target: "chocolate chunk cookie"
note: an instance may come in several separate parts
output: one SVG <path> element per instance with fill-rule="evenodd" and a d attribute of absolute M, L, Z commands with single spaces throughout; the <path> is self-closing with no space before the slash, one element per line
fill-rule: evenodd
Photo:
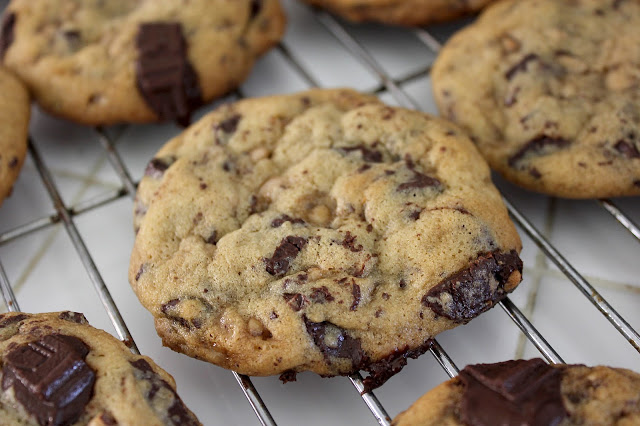
<path fill-rule="evenodd" d="M 408 357 L 415 357 L 428 349 L 431 336 L 465 322 L 492 307 L 520 282 L 522 265 L 518 255 L 520 240 L 490 179 L 488 166 L 461 130 L 448 122 L 414 111 L 386 106 L 375 98 L 347 90 L 314 90 L 293 95 L 246 100 L 220 107 L 164 146 L 150 162 L 137 194 L 135 221 L 138 230 L 129 270 L 130 282 L 144 306 L 154 314 L 157 330 L 167 347 L 249 375 L 284 374 L 285 381 L 295 377 L 295 372 L 310 370 L 327 377 L 367 369 L 369 386 L 376 386 L 401 369 Z"/>
<path fill-rule="evenodd" d="M 510 180 L 528 189 L 562 197 L 583 198 L 640 195 L 640 51 L 637 46 L 640 35 L 640 0 L 597 1 L 593 0 L 510 0 L 497 3 L 486 10 L 476 23 L 454 35 L 444 47 L 433 68 L 434 94 L 441 113 L 467 130 L 491 166 Z"/>
<path fill-rule="evenodd" d="M 406 411 L 398 415 L 393 422 L 394 426 L 463 425 L 538 425 L 542 426 L 551 425 L 565 426 L 580 425 L 640 425 L 640 374 L 625 369 L 600 366 L 588 367 L 581 365 L 548 365 L 540 359 L 533 359 L 486 364 L 469 365 L 461 371 L 459 376 L 438 386 L 423 396 Z"/>
<path fill-rule="evenodd" d="M 173 378 L 147 357 L 132 354 L 125 345 L 106 332 L 91 327 L 82 314 L 67 311 L 41 314 L 11 313 L 0 314 L 0 423 L 15 425 L 90 425 L 94 426 L 123 425 L 196 426 L 201 424 L 177 396 Z"/>
<path fill-rule="evenodd" d="M 366 21 L 374 21 L 389 24 L 408 26 L 415 26 L 455 19 L 478 11 L 493 0 L 303 0 L 310 4 L 328 9 L 332 12 L 357 22 Z"/>
<path fill-rule="evenodd" d="M 28 126 L 30 114 L 30 100 L 26 89 L 10 72 L 0 66 L 0 204 L 11 192 L 12 188 L 24 161 L 27 149 Z"/>
<path fill-rule="evenodd" d="M 52 113 L 81 123 L 95 125 L 122 122 L 143 122 L 175 120 L 181 124 L 188 124 L 191 111 L 203 104 L 234 89 L 246 78 L 256 58 L 277 42 L 283 34 L 285 18 L 277 0 L 194 0 L 187 2 L 176 0 L 87 0 L 12 0 L 5 11 L 0 28 L 0 59 L 26 83 L 42 107 Z"/>

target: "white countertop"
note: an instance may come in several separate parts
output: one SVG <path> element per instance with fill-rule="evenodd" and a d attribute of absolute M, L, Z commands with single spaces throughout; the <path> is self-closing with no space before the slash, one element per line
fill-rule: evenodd
<path fill-rule="evenodd" d="M 74 209 L 73 220 L 101 276 L 112 295 L 141 353 L 149 355 L 176 378 L 180 395 L 205 425 L 259 423 L 230 371 L 164 349 L 155 332 L 151 315 L 140 306 L 127 281 L 127 268 L 134 237 L 132 227 L 132 199 L 129 194 L 116 195 L 122 185 L 95 130 L 52 118 L 34 108 L 31 131 L 34 144 L 51 174 L 66 206 Z M 0 207 L 0 259 L 22 310 L 29 312 L 69 310 L 83 312 L 92 325 L 116 333 L 96 294 L 92 282 L 65 227 L 48 219 L 57 213 L 30 155 L 9 199 Z M 555 199 L 527 192 L 496 178 L 497 185 L 507 197 L 633 327 L 640 330 L 640 243 L 596 201 L 576 201 Z M 510 297 L 566 362 L 620 366 L 640 371 L 640 355 L 519 228 L 524 241 L 524 282 Z M 310 87 L 305 72 L 322 87 L 348 86 L 367 91 L 380 89 L 382 99 L 398 105 L 372 70 L 351 54 L 326 28 L 310 9 L 292 0 L 284 0 L 290 18 L 283 49 L 275 49 L 261 59 L 240 91 L 245 97 L 298 91 Z M 252 379 L 275 420 L 281 425 L 375 424 L 375 420 L 347 378 L 322 379 L 310 373 L 300 374 L 297 382 L 282 385 L 276 377 Z M 383 70 L 425 111 L 436 114 L 427 70 L 435 56 L 411 30 L 370 25 L 345 25 L 346 29 L 370 52 Z M 439 335 L 437 339 L 458 366 L 540 355 L 499 306 L 466 325 Z M 425 392 L 448 377 L 429 352 L 417 360 L 410 360 L 408 366 L 375 393 L 391 416 L 395 416 Z M 107 129 L 130 175 L 137 182 L 154 153 L 181 129 L 171 124 L 123 126 Z M 640 222 L 640 197 L 613 200 L 636 224 Z M 429 29 L 443 38 L 460 24 Z M 29 232 L 24 228 L 38 223 L 43 225 Z M 198 117 L 214 107 L 210 105 L 197 113 Z M 0 301 L 0 313 L 7 309 Z M 75 214 L 87 205 L 92 208 Z M 107 200 L 96 206 L 96 200 Z"/>

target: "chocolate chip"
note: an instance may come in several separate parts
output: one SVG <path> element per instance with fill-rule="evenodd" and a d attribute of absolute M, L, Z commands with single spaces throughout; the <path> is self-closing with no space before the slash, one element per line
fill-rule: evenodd
<path fill-rule="evenodd" d="M 432 339 L 428 339 L 425 343 L 414 349 L 409 349 L 408 346 L 401 350 L 397 349 L 379 361 L 371 363 L 364 368 L 370 375 L 363 380 L 364 388 L 364 392 L 368 392 L 377 388 L 384 384 L 387 380 L 400 371 L 407 363 L 408 358 L 416 359 L 430 349 L 433 343 Z"/>
<path fill-rule="evenodd" d="M 259 14 L 262 8 L 263 4 L 262 0 L 251 0 L 250 5 L 250 12 L 249 19 L 252 20 Z"/>
<path fill-rule="evenodd" d="M 284 293 L 283 296 L 288 305 L 295 311 L 299 311 L 304 308 L 304 306 L 308 304 L 308 300 L 302 294 L 296 293 Z"/>
<path fill-rule="evenodd" d="M 619 140 L 614 147 L 619 153 L 625 156 L 630 159 L 636 158 L 640 158 L 640 153 L 637 148 L 632 142 L 625 140 Z"/>
<path fill-rule="evenodd" d="M 278 318 L 279 317 L 277 313 L 275 311 L 271 311 L 273 312 L 271 313 L 269 318 L 273 320 Z"/>
<path fill-rule="evenodd" d="M 28 318 L 28 316 L 24 314 L 13 315 L 7 314 L 4 314 L 0 315 L 0 329 L 4 328 L 10 325 L 21 321 L 27 318 Z"/>
<path fill-rule="evenodd" d="M 404 279 L 400 279 L 399 284 L 399 288 L 404 289 L 406 286 L 406 281 Z"/>
<path fill-rule="evenodd" d="M 335 300 L 335 299 L 331 294 L 326 286 L 319 287 L 315 287 L 311 289 L 312 291 L 310 295 L 311 300 L 315 303 L 322 304 L 326 302 L 331 302 Z"/>
<path fill-rule="evenodd" d="M 82 413 L 92 394 L 96 375 L 84 360 L 89 351 L 88 345 L 76 337 L 57 334 L 52 334 L 43 337 L 37 341 L 18 346 L 6 355 L 3 368 L 2 389 L 6 390 L 13 386 L 15 397 L 30 414 L 34 415 L 40 425 L 57 425 L 74 423 Z"/>
<path fill-rule="evenodd" d="M 466 424 L 480 425 L 509 424 L 524 424 L 533 426 L 558 425 L 568 414 L 564 406 L 561 391 L 562 372 L 550 366 L 540 359 L 499 362 L 495 364 L 479 364 L 466 366 L 460 373 L 459 377 L 465 387 L 460 406 L 461 419 Z"/>
<path fill-rule="evenodd" d="M 570 141 L 562 138 L 551 137 L 544 135 L 542 135 L 528 142 L 513 155 L 509 158 L 508 163 L 510 167 L 517 168 L 519 163 L 528 155 L 547 155 L 558 150 L 566 147 L 570 145 Z"/>
<path fill-rule="evenodd" d="M 9 168 L 13 169 L 14 168 L 18 165 L 18 158 L 14 156 L 15 157 L 12 157 L 8 163 Z"/>
<path fill-rule="evenodd" d="M 636 180 L 634 180 L 633 183 L 633 185 L 640 188 L 640 179 Z"/>
<path fill-rule="evenodd" d="M 219 130 L 218 129 L 228 134 L 236 133 L 235 132 L 237 129 L 238 124 L 242 117 L 240 114 L 235 114 L 230 117 L 226 119 L 221 122 L 214 125 L 215 130 Z"/>
<path fill-rule="evenodd" d="M 362 173 L 370 169 L 372 167 L 368 164 L 365 164 L 363 165 L 357 169 L 358 174 L 359 173 Z"/>
<path fill-rule="evenodd" d="M 347 359 L 351 360 L 353 371 L 359 370 L 367 361 L 367 357 L 362 349 L 360 339 L 352 337 L 339 327 L 327 321 L 318 323 L 310 321 L 305 315 L 302 316 L 307 332 L 311 337 L 314 343 L 322 353 L 325 359 L 329 362 L 331 357 Z M 331 346 L 327 343 L 325 338 L 328 333 L 337 337 L 332 339 Z"/>
<path fill-rule="evenodd" d="M 100 419 L 104 425 L 109 426 L 114 426 L 118 424 L 116 420 L 110 413 L 106 412 L 105 412 L 101 414 Z"/>
<path fill-rule="evenodd" d="M 363 250 L 363 246 L 361 244 L 355 245 L 356 236 L 352 235 L 348 230 L 344 239 L 340 244 L 344 247 L 348 249 L 353 252 L 360 252 Z"/>
<path fill-rule="evenodd" d="M 295 382 L 297 373 L 293 370 L 286 370 L 286 371 L 282 373 L 279 377 L 279 379 L 283 382 L 281 383 Z"/>
<path fill-rule="evenodd" d="M 409 214 L 409 218 L 413 219 L 413 220 L 417 221 L 420 217 L 422 210 L 415 210 L 410 213 Z"/>
<path fill-rule="evenodd" d="M 532 166 L 529 170 L 529 174 L 533 177 L 537 179 L 541 178 L 542 176 L 542 175 L 537 168 L 533 167 Z"/>
<path fill-rule="evenodd" d="M 507 80 L 512 80 L 516 74 L 526 71 L 529 62 L 535 61 L 539 60 L 539 56 L 535 54 L 531 53 L 525 56 L 518 62 L 509 69 L 504 75 Z"/>
<path fill-rule="evenodd" d="M 295 236 L 287 236 L 281 240 L 280 244 L 275 250 L 271 258 L 264 259 L 266 266 L 266 271 L 272 275 L 283 275 L 288 271 L 290 264 L 297 256 L 307 243 L 307 239 Z"/>
<path fill-rule="evenodd" d="M 426 175 L 422 173 L 417 171 L 413 162 L 409 157 L 405 160 L 407 168 L 413 172 L 413 177 L 410 181 L 400 184 L 396 189 L 398 192 L 413 189 L 420 189 L 430 187 L 438 188 L 441 187 L 441 182 L 437 179 Z"/>
<path fill-rule="evenodd" d="M 148 164 L 145 170 L 144 174 L 155 179 L 161 179 L 167 169 L 176 161 L 176 157 L 164 157 L 162 158 L 153 158 Z"/>
<path fill-rule="evenodd" d="M 81 45 L 81 35 L 80 31 L 76 30 L 66 30 L 62 32 L 62 34 L 66 41 L 70 49 L 74 51 L 78 49 Z"/>
<path fill-rule="evenodd" d="M 87 324 L 88 322 L 85 317 L 82 313 L 68 311 L 64 311 L 59 314 L 59 318 L 67 321 L 76 323 L 81 324 Z"/>
<path fill-rule="evenodd" d="M 140 24 L 136 38 L 136 46 L 139 52 L 139 56 L 136 66 L 137 87 L 150 108 L 156 113 L 159 119 L 163 121 L 175 119 L 179 124 L 185 126 L 189 124 L 191 112 L 203 103 L 202 97 L 197 74 L 187 58 L 187 46 L 180 23 L 165 23 L 157 22 Z"/>
<path fill-rule="evenodd" d="M 6 52 L 14 40 L 14 28 L 16 20 L 16 15 L 12 12 L 5 15 L 2 20 L 0 24 L 0 61 L 3 59 Z"/>
<path fill-rule="evenodd" d="M 134 369 L 134 374 L 138 380 L 142 380 L 146 381 L 150 384 L 144 398 L 152 402 L 160 389 L 164 390 L 159 397 L 163 399 L 163 404 L 156 404 L 150 403 L 149 405 L 154 411 L 158 412 L 160 418 L 168 418 L 172 425 L 179 426 L 196 426 L 200 424 L 193 414 L 187 409 L 182 401 L 173 388 L 155 372 L 149 363 L 143 359 L 129 362 Z M 171 395 L 173 400 L 167 411 L 167 415 L 160 411 L 162 406 L 166 406 L 167 393 Z"/>
<path fill-rule="evenodd" d="M 168 310 L 174 307 L 179 304 L 180 300 L 178 299 L 172 299 L 168 301 L 168 302 L 161 305 L 161 312 L 166 314 Z"/>
<path fill-rule="evenodd" d="M 522 273 L 522 262 L 515 250 L 508 253 L 494 252 L 479 256 L 470 266 L 448 277 L 428 291 L 422 299 L 423 305 L 429 308 L 437 314 L 457 322 L 466 322 L 489 309 L 496 303 L 503 299 L 507 294 L 504 287 L 512 273 L 516 271 Z"/>
<path fill-rule="evenodd" d="M 211 234 L 209 236 L 205 241 L 206 243 L 215 245 L 217 242 L 218 241 L 217 236 L 217 231 L 215 230 L 213 230 Z"/>
<path fill-rule="evenodd" d="M 373 227 L 371 224 L 367 224 L 366 231 L 370 233 L 371 231 L 372 233 Z"/>
<path fill-rule="evenodd" d="M 145 272 L 146 268 L 146 264 L 141 264 L 138 271 L 137 272 L 135 276 L 135 281 L 138 281 L 142 274 Z"/>
<path fill-rule="evenodd" d="M 272 228 L 276 228 L 280 227 L 283 223 L 288 222 L 292 224 L 305 224 L 305 221 L 299 218 L 293 218 L 286 214 L 284 214 L 272 220 L 271 225 Z"/>
<path fill-rule="evenodd" d="M 353 147 L 340 147 L 335 149 L 343 152 L 347 154 L 352 152 L 359 151 L 362 157 L 365 162 L 379 163 L 383 161 L 383 157 L 382 153 L 376 150 L 370 148 L 364 145 L 360 145 Z"/>
<path fill-rule="evenodd" d="M 361 296 L 361 290 L 358 284 L 353 283 L 352 286 L 352 295 L 354 300 L 353 301 L 350 307 L 350 311 L 355 311 L 357 308 L 360 302 Z"/>

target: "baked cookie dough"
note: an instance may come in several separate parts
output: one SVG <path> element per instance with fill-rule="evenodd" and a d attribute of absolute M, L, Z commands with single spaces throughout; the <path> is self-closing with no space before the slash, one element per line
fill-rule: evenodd
<path fill-rule="evenodd" d="M 188 124 L 191 111 L 203 104 L 236 88 L 247 76 L 256 58 L 276 43 L 283 34 L 285 19 L 278 0 L 192 0 L 187 3 L 177 0 L 12 0 L 5 11 L 0 28 L 0 59 L 25 82 L 43 108 L 53 114 L 86 124 L 95 125 L 122 122 L 145 122 L 175 120 L 182 124 Z"/>
<path fill-rule="evenodd" d="M 556 196 L 576 198 L 640 195 L 640 48 L 640 1 L 636 0 L 507 0 L 499 2 L 487 9 L 475 23 L 456 34 L 448 41 L 437 59 L 432 72 L 434 94 L 442 115 L 459 124 L 468 132 L 492 167 L 510 180 L 528 189 Z"/>
<path fill-rule="evenodd" d="M 0 66 L 0 203 L 11 194 L 13 185 L 18 176 L 26 155 L 27 147 L 28 126 L 30 114 L 30 99 L 27 91 L 21 83 L 7 70 Z"/>
<path fill-rule="evenodd" d="M 493 0 L 303 0 L 310 4 L 327 9 L 350 20 L 358 22 L 365 21 L 374 21 L 389 24 L 408 26 L 422 25 L 454 19 L 477 12 Z"/>
<path fill-rule="evenodd" d="M 512 425 L 555 425 L 559 426 L 596 425 L 640 425 L 640 374 L 625 369 L 600 366 L 588 367 L 581 365 L 548 365 L 540 359 L 532 359 L 486 364 L 469 365 L 461 371 L 459 376 L 438 386 L 423 396 L 406 411 L 398 415 L 393 422 L 394 426 Z"/>
<path fill-rule="evenodd" d="M 0 419 L 2 424 L 23 425 L 88 425 L 95 426 L 122 425 L 187 426 L 200 424 L 193 413 L 186 407 L 176 393 L 174 379 L 147 357 L 132 354 L 125 345 L 106 332 L 91 327 L 81 313 L 65 311 L 39 314 L 10 313 L 0 314 Z"/>
<path fill-rule="evenodd" d="M 167 143 L 152 159 L 139 186 L 135 211 L 137 234 L 129 269 L 130 282 L 143 305 L 154 315 L 156 327 L 165 344 L 174 350 L 250 375 L 282 374 L 285 380 L 294 378 L 296 372 L 311 370 L 325 377 L 369 370 L 368 386 L 376 386 L 401 369 L 408 357 L 415 357 L 427 350 L 433 335 L 467 322 L 505 297 L 521 281 L 520 240 L 490 179 L 488 166 L 461 130 L 448 122 L 414 111 L 386 106 L 375 98 L 349 90 L 313 90 L 292 95 L 250 99 L 220 107 Z"/>

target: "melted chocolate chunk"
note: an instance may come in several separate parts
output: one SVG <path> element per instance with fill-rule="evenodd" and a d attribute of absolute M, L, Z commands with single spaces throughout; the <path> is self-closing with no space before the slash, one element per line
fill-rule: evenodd
<path fill-rule="evenodd" d="M 405 348 L 401 350 L 397 349 L 379 361 L 371 363 L 364 368 L 370 375 L 363 380 L 364 388 L 364 392 L 368 392 L 377 388 L 384 384 L 391 377 L 401 371 L 407 363 L 408 358 L 416 359 L 430 349 L 433 343 L 432 339 L 428 339 L 424 344 L 414 349 Z"/>
<path fill-rule="evenodd" d="M 466 366 L 460 373 L 459 377 L 465 387 L 460 407 L 461 418 L 465 424 L 481 426 L 498 425 L 517 425 L 540 426 L 557 425 L 568 415 L 563 403 L 560 386 L 562 377 L 561 371 L 550 366 L 540 359 L 508 361 L 494 364 L 479 364 Z"/>
<path fill-rule="evenodd" d="M 305 296 L 299 293 L 284 293 L 283 296 L 288 305 L 295 311 L 299 311 L 304 308 L 304 306 L 308 304 L 308 301 Z"/>
<path fill-rule="evenodd" d="M 307 238 L 292 236 L 288 236 L 281 240 L 280 245 L 275 250 L 271 258 L 264 259 L 266 264 L 266 271 L 272 275 L 283 275 L 288 271 L 290 264 L 297 256 L 307 243 Z"/>
<path fill-rule="evenodd" d="M 169 310 L 179 304 L 180 300 L 178 299 L 172 299 L 168 301 L 168 302 L 161 305 L 161 312 L 166 314 L 168 310 Z"/>
<path fill-rule="evenodd" d="M 271 222 L 271 226 L 272 228 L 276 228 L 280 227 L 283 223 L 288 222 L 292 223 L 293 224 L 305 224 L 305 221 L 299 218 L 293 218 L 286 214 L 284 214 L 276 218 Z"/>
<path fill-rule="evenodd" d="M 363 250 L 363 246 L 360 244 L 355 245 L 356 236 L 352 235 L 348 230 L 344 239 L 340 244 L 346 248 L 353 252 L 359 252 Z"/>
<path fill-rule="evenodd" d="M 630 159 L 636 158 L 640 158 L 640 153 L 637 148 L 632 142 L 625 140 L 620 140 L 615 144 L 614 148 L 621 154 Z"/>
<path fill-rule="evenodd" d="M 155 179 L 161 179 L 167 169 L 176 161 L 176 157 L 166 157 L 164 158 L 153 158 L 148 164 L 145 170 L 144 174 Z"/>
<path fill-rule="evenodd" d="M 185 126 L 189 124 L 191 112 L 203 103 L 197 75 L 187 57 L 187 46 L 180 23 L 164 23 L 158 22 L 141 24 L 136 39 L 136 45 L 139 52 L 139 56 L 136 66 L 136 75 L 138 89 L 150 108 L 155 112 L 161 121 L 175 120 L 181 125 Z"/>
<path fill-rule="evenodd" d="M 4 16 L 0 25 L 0 61 L 3 59 L 6 52 L 14 40 L 14 28 L 16 19 L 16 15 L 12 12 Z"/>
<path fill-rule="evenodd" d="M 423 305 L 429 308 L 437 314 L 457 322 L 466 322 L 489 309 L 496 303 L 503 299 L 507 293 L 504 289 L 504 285 L 514 271 L 522 272 L 522 262 L 515 250 L 508 253 L 494 252 L 479 256 L 470 266 L 448 277 L 428 291 L 422 299 Z"/>
<path fill-rule="evenodd" d="M 68 311 L 64 311 L 59 314 L 59 318 L 67 321 L 72 322 L 79 324 L 84 324 L 88 323 L 88 322 L 85 317 L 82 313 Z"/>
<path fill-rule="evenodd" d="M 525 156 L 532 154 L 539 155 L 546 155 L 564 147 L 570 146 L 570 141 L 562 138 L 556 138 L 543 135 L 530 141 L 509 158 L 508 163 L 510 167 L 517 168 L 519 162 L 525 158 Z"/>
<path fill-rule="evenodd" d="M 173 388 L 153 370 L 149 363 L 143 359 L 129 362 L 135 370 L 134 374 L 138 380 L 143 380 L 149 382 L 150 386 L 145 396 L 147 400 L 152 401 L 160 389 L 164 389 L 173 395 L 173 401 L 167 410 L 168 418 L 173 425 L 178 426 L 196 426 L 200 424 L 192 413 L 187 409 L 182 401 Z M 158 413 L 160 418 L 165 417 L 164 413 Z M 149 405 L 155 411 L 156 409 L 154 404 Z"/>
<path fill-rule="evenodd" d="M 400 184 L 396 189 L 398 192 L 407 190 L 416 189 L 420 189 L 430 187 L 438 188 L 441 187 L 441 182 L 437 179 L 426 175 L 416 170 L 415 166 L 413 162 L 409 157 L 405 160 L 407 168 L 413 172 L 413 177 L 410 181 Z"/>
<path fill-rule="evenodd" d="M 341 147 L 337 149 L 347 154 L 351 152 L 358 151 L 361 153 L 362 158 L 365 162 L 378 163 L 383 162 L 383 157 L 382 153 L 376 150 L 369 148 L 364 145 L 360 145 L 353 147 Z"/>
<path fill-rule="evenodd" d="M 326 302 L 331 302 L 335 300 L 335 299 L 331 294 L 326 286 L 324 286 L 317 288 L 315 287 L 311 289 L 312 291 L 310 295 L 311 300 L 315 303 L 322 304 Z"/>
<path fill-rule="evenodd" d="M 11 316 L 7 314 L 2 314 L 4 315 L 0 315 L 0 329 L 21 321 L 27 318 L 27 315 L 23 314 L 13 315 Z"/>
<path fill-rule="evenodd" d="M 28 412 L 35 416 L 40 425 L 59 425 L 72 423 L 81 415 L 93 392 L 95 373 L 84 361 L 90 349 L 83 341 L 75 337 L 57 334 L 45 336 L 37 341 L 21 345 L 7 354 L 3 368 L 2 388 L 5 390 L 13 386 L 16 398 Z"/>
<path fill-rule="evenodd" d="M 354 300 L 353 301 L 350 307 L 350 311 L 355 311 L 360 302 L 361 296 L 361 290 L 358 284 L 353 283 L 352 286 L 352 295 Z"/>
<path fill-rule="evenodd" d="M 540 59 L 538 55 L 531 53 L 525 56 L 517 63 L 510 68 L 504 75 L 507 80 L 512 80 L 516 74 L 521 72 L 525 72 L 529 63 L 533 61 L 536 61 Z"/>
<path fill-rule="evenodd" d="M 360 340 L 349 335 L 342 329 L 327 321 L 319 323 L 312 322 L 304 315 L 302 316 L 307 331 L 314 343 L 322 353 L 327 362 L 331 361 L 331 357 L 347 359 L 351 360 L 353 371 L 359 370 L 367 361 L 367 356 L 363 351 L 361 345 Z M 327 343 L 326 339 L 328 333 L 335 337 L 335 341 Z"/>

